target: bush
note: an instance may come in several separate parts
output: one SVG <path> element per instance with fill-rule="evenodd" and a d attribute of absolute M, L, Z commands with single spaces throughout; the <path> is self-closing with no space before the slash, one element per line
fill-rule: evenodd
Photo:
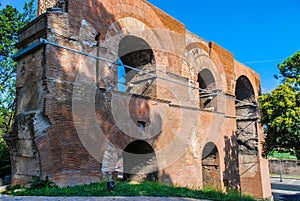
<path fill-rule="evenodd" d="M 5 142 L 1 136 L 0 137 L 0 178 L 4 179 L 4 176 L 12 174 L 11 173 L 11 169 L 10 154 L 8 150 L 8 148 Z"/>
<path fill-rule="evenodd" d="M 39 177 L 34 177 L 32 182 L 30 182 L 30 189 L 39 189 L 53 187 L 57 187 L 57 185 L 53 182 L 49 180 L 48 176 L 47 175 L 45 180 L 43 180 Z"/>

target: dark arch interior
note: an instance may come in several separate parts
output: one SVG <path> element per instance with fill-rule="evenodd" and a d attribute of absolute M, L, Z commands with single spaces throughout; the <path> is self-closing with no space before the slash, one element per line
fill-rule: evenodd
<path fill-rule="evenodd" d="M 148 43 L 144 40 L 135 36 L 128 35 L 130 36 L 126 36 L 120 41 L 119 45 L 118 54 L 119 57 L 123 63 L 125 65 L 137 68 L 138 67 L 144 66 L 150 63 L 154 63 L 154 54 L 151 48 Z M 131 69 L 127 68 L 125 68 L 126 73 L 128 73 Z"/>
<path fill-rule="evenodd" d="M 202 153 L 202 165 L 203 183 L 203 187 L 211 187 L 220 188 L 222 187 L 221 180 L 220 163 L 218 150 L 215 144 L 211 142 L 210 142 L 205 145 L 205 146 Z"/>
<path fill-rule="evenodd" d="M 139 72 L 129 67 L 137 68 L 149 72 L 153 73 L 154 65 L 152 65 L 155 61 L 154 53 L 149 44 L 143 39 L 132 35 L 128 35 L 123 38 L 119 43 L 118 52 L 118 86 L 118 90 L 121 91 L 136 94 L 146 95 L 151 96 L 155 96 L 155 84 L 154 86 L 155 77 L 152 76 L 146 73 Z"/>
<path fill-rule="evenodd" d="M 126 180 L 142 181 L 149 180 L 155 181 L 158 180 L 158 171 L 157 164 L 156 155 L 152 147 L 146 142 L 141 140 L 137 140 L 127 145 L 123 152 L 123 165 L 124 169 L 123 178 Z"/>
<path fill-rule="evenodd" d="M 129 144 L 128 144 L 124 150 L 125 152 L 137 154 L 143 154 L 154 153 L 154 151 L 151 145 L 150 145 L 146 142 L 142 140 L 138 140 L 134 141 Z"/>
<path fill-rule="evenodd" d="M 202 155 L 202 160 L 208 159 L 211 158 L 216 158 L 218 155 L 218 150 L 215 144 L 211 142 L 210 142 L 206 144 L 203 150 Z"/>
<path fill-rule="evenodd" d="M 213 75 L 210 70 L 206 69 L 205 69 L 198 73 L 198 78 L 197 82 L 199 83 L 199 88 L 211 91 L 216 91 L 216 83 Z M 217 96 L 215 95 L 213 95 L 205 91 L 201 91 L 199 92 L 200 102 L 200 109 L 203 109 L 213 111 L 217 111 Z"/>
<path fill-rule="evenodd" d="M 213 74 L 207 69 L 206 69 L 202 70 L 202 71 L 198 73 L 198 77 L 199 87 L 203 89 L 208 89 L 212 90 L 216 88 L 215 81 Z"/>
<path fill-rule="evenodd" d="M 255 101 L 255 96 L 253 88 L 251 83 L 247 77 L 246 76 L 243 76 L 239 77 L 236 83 L 236 87 L 235 91 L 236 99 L 244 101 L 253 102 Z"/>

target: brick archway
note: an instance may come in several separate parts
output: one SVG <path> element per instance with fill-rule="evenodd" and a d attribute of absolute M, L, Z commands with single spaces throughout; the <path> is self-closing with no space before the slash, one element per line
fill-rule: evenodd
<path fill-rule="evenodd" d="M 152 49 L 148 43 L 142 38 L 131 35 L 127 35 L 120 40 L 118 48 L 118 56 L 119 60 L 118 73 L 118 80 L 123 79 L 118 84 L 124 85 L 124 91 L 131 93 L 144 95 L 155 96 L 155 92 L 154 94 L 151 93 L 154 88 L 153 82 L 155 81 L 155 78 L 148 75 L 149 74 L 141 73 L 131 68 L 135 68 L 144 71 L 152 72 L 155 68 L 155 58 L 154 53 Z"/>
<path fill-rule="evenodd" d="M 204 91 L 199 91 L 200 105 L 200 109 L 210 110 L 213 111 L 217 111 L 217 96 L 207 92 L 209 91 L 214 92 L 218 91 L 216 89 L 216 83 L 215 79 L 213 75 L 209 69 L 206 68 L 204 69 L 198 73 L 198 78 L 199 88 L 206 90 Z"/>
<path fill-rule="evenodd" d="M 123 156 L 123 179 L 127 180 L 140 181 L 145 181 L 149 180 L 154 181 L 158 180 L 158 172 L 156 155 L 154 150 L 151 145 L 144 141 L 140 140 L 136 140 L 127 145 L 122 154 Z"/>
<path fill-rule="evenodd" d="M 210 142 L 205 145 L 205 146 L 202 153 L 202 167 L 203 187 L 213 187 L 218 189 L 222 189 L 222 184 L 220 166 L 220 162 L 219 153 L 217 148 L 215 144 L 211 142 Z"/>

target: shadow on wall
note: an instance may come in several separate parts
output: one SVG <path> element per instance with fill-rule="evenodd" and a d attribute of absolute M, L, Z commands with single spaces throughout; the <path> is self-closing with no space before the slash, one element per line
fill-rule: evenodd
<path fill-rule="evenodd" d="M 38 153 L 40 153 L 38 160 L 41 163 L 39 169 L 43 170 L 40 177 L 48 175 L 50 179 L 59 185 L 72 185 L 88 182 L 97 182 L 101 180 L 102 176 L 101 168 L 102 168 L 101 160 L 104 150 L 101 150 L 101 143 L 89 146 L 82 143 L 78 129 L 74 124 L 85 126 L 93 131 L 93 127 L 90 122 L 95 121 L 94 112 L 87 114 L 86 107 L 93 103 L 94 95 L 91 91 L 85 90 L 81 90 L 85 93 L 74 95 L 75 86 L 77 86 L 77 92 L 81 91 L 79 86 L 89 83 L 99 82 L 104 81 L 100 79 L 99 71 L 101 63 L 93 58 L 83 56 L 65 49 L 51 46 L 47 46 L 47 55 L 43 55 L 47 61 L 45 64 L 46 88 L 48 89 L 43 92 L 48 95 L 44 109 L 51 123 L 51 129 L 47 130 L 47 133 L 39 138 L 37 143 Z M 72 39 L 66 37 L 58 42 L 73 49 L 81 47 L 82 51 L 94 55 L 100 56 L 100 37 L 104 38 L 108 25 L 115 21 L 114 17 L 105 8 L 101 3 L 93 1 L 89 4 L 83 0 L 76 3 L 69 4 L 68 10 L 69 12 L 68 16 L 71 26 L 60 26 L 61 29 L 66 28 L 61 34 L 71 32 L 82 40 L 74 42 Z M 48 20 L 48 26 L 53 28 L 57 27 L 57 23 L 68 23 L 68 20 L 54 18 L 53 20 Z M 112 126 L 102 121 L 99 128 L 105 132 L 110 130 Z M 78 106 L 79 113 L 74 113 L 74 99 L 78 100 Z M 101 137 L 95 135 L 94 141 L 103 142 Z M 110 71 L 117 72 L 117 67 L 112 65 Z M 75 118 L 80 119 L 84 116 L 86 120 L 76 122 Z M 22 159 L 18 156 L 16 163 L 18 165 Z M 18 173 L 20 175 L 28 175 L 25 171 Z M 103 110 L 96 105 L 96 110 Z M 90 133 L 85 133 L 93 139 Z M 55 80 L 62 80 L 60 83 Z M 64 13 L 60 12 L 56 16 Z M 88 150 L 87 151 L 87 147 L 92 147 Z M 95 92 L 99 93 L 99 89 Z M 37 140 L 33 139 L 34 143 Z"/>
<path fill-rule="evenodd" d="M 224 151 L 225 155 L 224 161 L 225 165 L 225 170 L 223 173 L 223 183 L 227 190 L 236 190 L 240 191 L 240 179 L 239 172 L 238 147 L 237 138 L 235 134 L 235 133 L 230 137 L 226 136 L 224 137 L 225 145 Z"/>
<path fill-rule="evenodd" d="M 173 184 L 174 185 L 173 181 L 169 174 L 167 174 L 165 170 L 162 170 L 158 172 L 160 173 L 159 175 L 159 179 L 161 182 L 170 183 L 168 184 Z"/>

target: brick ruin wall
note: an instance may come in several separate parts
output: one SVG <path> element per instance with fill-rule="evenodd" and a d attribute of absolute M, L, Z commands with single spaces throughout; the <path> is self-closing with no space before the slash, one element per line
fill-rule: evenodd
<path fill-rule="evenodd" d="M 235 60 L 232 54 L 214 42 L 208 42 L 186 30 L 184 25 L 146 1 L 140 0 L 125 0 L 81 1 L 77 0 L 61 1 L 39 0 L 40 16 L 20 31 L 18 47 L 21 53 L 16 57 L 18 61 L 17 74 L 17 110 L 13 129 L 5 136 L 12 154 L 12 183 L 25 184 L 34 177 L 49 178 L 61 186 L 102 181 L 107 172 L 124 171 L 123 176 L 133 179 L 148 179 L 192 187 L 214 186 L 223 190 L 236 189 L 260 198 L 266 198 L 271 196 L 268 168 L 268 163 L 262 156 L 263 129 L 258 120 L 257 98 L 260 92 L 259 76 L 252 70 Z M 142 71 L 127 70 L 123 81 L 127 84 L 120 91 L 118 80 L 120 60 L 125 64 L 136 68 Z M 41 37 L 54 44 L 41 42 Z M 98 58 L 104 58 L 113 62 L 104 61 Z M 238 103 L 234 98 L 244 101 Z M 147 159 L 138 157 L 143 154 Z M 139 174 L 142 170 L 148 174 Z M 205 89 L 200 92 L 197 88 Z"/>

